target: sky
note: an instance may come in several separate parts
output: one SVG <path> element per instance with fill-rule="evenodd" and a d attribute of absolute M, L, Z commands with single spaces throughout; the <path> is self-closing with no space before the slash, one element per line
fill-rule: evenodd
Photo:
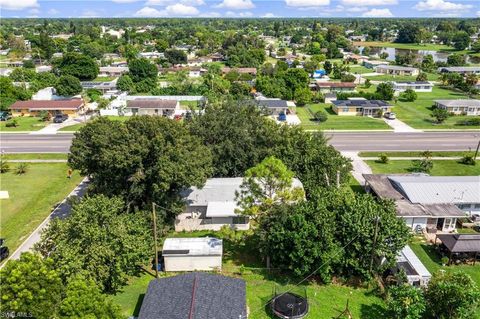
<path fill-rule="evenodd" d="M 41 17 L 56 18 L 135 17 L 230 17 L 234 18 L 251 17 L 395 17 L 480 17 L 480 0 L 85 0 L 81 1 L 75 0 L 0 0 L 0 17 L 11 17 L 32 18 Z"/>

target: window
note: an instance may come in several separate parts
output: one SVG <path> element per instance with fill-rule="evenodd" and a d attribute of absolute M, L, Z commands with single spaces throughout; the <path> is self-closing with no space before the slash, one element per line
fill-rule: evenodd
<path fill-rule="evenodd" d="M 233 217 L 232 219 L 232 223 L 235 224 L 248 224 L 249 220 L 248 217 L 244 216 L 236 216 L 238 217 Z"/>
<path fill-rule="evenodd" d="M 349 112 L 349 108 L 348 107 L 344 107 L 342 111 L 345 112 Z"/>
<path fill-rule="evenodd" d="M 474 207 L 476 209 L 480 209 L 480 204 L 475 204 Z"/>

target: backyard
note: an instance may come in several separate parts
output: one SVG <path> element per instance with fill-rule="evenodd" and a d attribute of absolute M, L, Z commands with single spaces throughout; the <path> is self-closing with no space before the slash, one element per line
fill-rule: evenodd
<path fill-rule="evenodd" d="M 378 75 L 369 75 L 365 76 L 366 79 L 370 79 L 372 81 L 416 81 L 417 76 L 398 76 L 385 74 L 382 74 Z M 426 73 L 427 75 L 427 80 L 430 81 L 436 81 L 440 78 L 438 74 L 430 73 Z M 373 70 L 371 70 L 371 72 L 376 72 Z"/>
<path fill-rule="evenodd" d="M 465 99 L 469 98 L 465 94 L 442 87 L 434 86 L 432 92 L 421 92 L 417 93 L 418 97 L 416 101 L 410 102 L 399 101 L 394 105 L 393 110 L 400 120 L 415 128 L 422 129 L 479 129 L 480 125 L 472 126 L 461 126 L 456 123 L 460 121 L 473 118 L 470 116 L 451 116 L 445 120 L 443 124 L 436 124 L 434 118 L 431 117 L 432 107 L 434 104 L 433 100 L 448 99 Z"/>
<path fill-rule="evenodd" d="M 27 172 L 24 174 L 16 174 L 16 168 L 19 163 L 9 163 L 10 171 L 0 175 L 1 186 L 1 190 L 9 192 L 9 198 L 0 200 L 0 210 L 2 213 L 2 221 L 0 231 L 2 238 L 6 238 L 6 243 L 12 253 L 20 244 L 50 213 L 57 203 L 63 200 L 75 187 L 82 179 L 76 171 L 70 180 L 66 177 L 68 168 L 66 163 L 28 163 Z"/>
<path fill-rule="evenodd" d="M 6 132 L 13 131 L 11 132 L 30 131 L 34 131 L 39 130 L 46 126 L 46 122 L 41 121 L 41 119 L 37 117 L 23 116 L 25 117 L 16 117 L 11 119 L 7 121 L 0 121 L 0 131 Z M 6 127 L 7 123 L 11 123 L 15 120 L 19 124 L 15 127 Z"/>
<path fill-rule="evenodd" d="M 256 319 L 272 318 L 266 311 L 266 304 L 271 297 L 275 286 L 290 289 L 301 279 L 272 271 L 267 271 L 258 259 L 258 254 L 254 253 L 254 249 L 248 241 L 245 246 L 239 247 L 224 240 L 224 250 L 222 274 L 242 278 L 246 281 L 247 289 L 247 303 L 250 313 L 249 318 Z M 355 318 L 380 318 L 385 312 L 383 300 L 375 295 L 373 289 L 338 284 L 320 285 L 314 282 L 307 282 L 305 286 L 309 300 L 310 310 L 309 318 L 328 319 L 340 314 L 345 308 L 348 299 L 349 301 L 349 308 Z M 121 292 L 113 296 L 113 300 L 121 306 L 124 316 L 138 315 L 149 281 L 154 279 L 153 272 L 149 270 L 144 272 L 141 276 L 132 278 L 128 286 Z M 215 232 L 202 231 L 187 233 L 183 232 L 170 234 L 171 237 L 191 237 L 218 236 Z M 169 274 L 162 273 L 162 276 L 176 275 L 175 273 Z"/>
<path fill-rule="evenodd" d="M 367 42 L 355 42 L 352 44 L 356 46 L 369 47 L 387 47 L 400 49 L 411 50 L 419 50 L 440 51 L 454 51 L 456 50 L 452 47 L 444 45 L 427 43 L 426 44 L 404 43 L 387 42 L 377 41 L 369 41 Z"/>
<path fill-rule="evenodd" d="M 382 119 L 377 119 L 368 117 L 356 116 L 340 116 L 335 114 L 332 109 L 331 106 L 323 103 L 311 104 L 304 107 L 296 107 L 296 113 L 301 121 L 301 125 L 304 129 L 311 130 L 392 130 Z M 314 114 L 319 111 L 323 111 L 329 115 L 326 121 L 322 123 L 314 120 Z"/>
<path fill-rule="evenodd" d="M 467 165 L 459 163 L 458 160 L 433 160 L 433 168 L 429 174 L 433 176 L 473 176 L 480 175 L 480 164 L 477 160 L 477 165 Z M 413 160 L 390 160 L 387 165 L 376 160 L 367 160 L 366 162 L 371 168 L 374 174 L 389 174 L 408 173 L 412 173 Z"/>

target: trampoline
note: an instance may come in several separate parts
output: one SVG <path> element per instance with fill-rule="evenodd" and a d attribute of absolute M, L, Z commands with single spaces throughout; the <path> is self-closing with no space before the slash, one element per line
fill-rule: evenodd
<path fill-rule="evenodd" d="M 276 290 L 274 297 L 271 299 L 270 304 L 273 313 L 278 317 L 284 319 L 299 319 L 305 317 L 307 314 L 309 309 L 308 305 L 308 301 L 306 297 L 306 292 L 300 293 L 289 292 L 279 293 Z"/>

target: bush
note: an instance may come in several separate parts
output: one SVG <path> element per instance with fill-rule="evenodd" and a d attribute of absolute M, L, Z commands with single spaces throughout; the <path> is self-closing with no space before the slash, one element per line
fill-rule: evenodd
<path fill-rule="evenodd" d="M 402 93 L 400 97 L 402 101 L 412 102 L 416 100 L 417 98 L 417 93 L 411 89 L 407 89 L 406 91 Z"/>
<path fill-rule="evenodd" d="M 447 265 L 449 261 L 449 258 L 445 256 L 441 258 L 441 261 L 442 265 Z"/>
<path fill-rule="evenodd" d="M 42 121 L 47 122 L 45 121 L 50 121 L 51 117 L 51 114 L 47 111 L 44 110 L 44 111 L 39 112 L 39 115 L 38 115 L 41 119 Z"/>
<path fill-rule="evenodd" d="M 467 165 L 476 165 L 476 162 L 473 155 L 471 155 L 467 154 L 461 158 L 460 163 Z"/>
<path fill-rule="evenodd" d="M 470 126 L 476 126 L 480 125 L 480 117 L 476 117 L 474 118 L 468 119 L 461 121 L 457 122 L 457 125 Z"/>
<path fill-rule="evenodd" d="M 16 174 L 20 175 L 24 174 L 28 171 L 28 167 L 27 163 L 20 163 L 16 168 Z"/>
<path fill-rule="evenodd" d="M 381 153 L 383 154 L 380 154 L 379 158 L 379 162 L 385 164 L 387 164 L 389 162 L 389 158 L 385 153 Z"/>
<path fill-rule="evenodd" d="M 326 112 L 322 111 L 317 111 L 314 115 L 315 120 L 319 122 L 325 122 L 328 118 L 328 116 Z"/>
<path fill-rule="evenodd" d="M 413 164 L 411 171 L 415 172 L 424 173 L 429 173 L 433 167 L 433 162 L 432 160 L 428 158 L 425 158 L 421 160 L 414 160 L 412 164 Z"/>
<path fill-rule="evenodd" d="M 15 119 L 11 121 L 6 123 L 5 126 L 8 127 L 17 127 L 18 125 L 18 123 L 16 119 Z"/>
<path fill-rule="evenodd" d="M 5 173 L 9 171 L 10 170 L 9 163 L 3 159 L 0 159 L 0 173 Z"/>

